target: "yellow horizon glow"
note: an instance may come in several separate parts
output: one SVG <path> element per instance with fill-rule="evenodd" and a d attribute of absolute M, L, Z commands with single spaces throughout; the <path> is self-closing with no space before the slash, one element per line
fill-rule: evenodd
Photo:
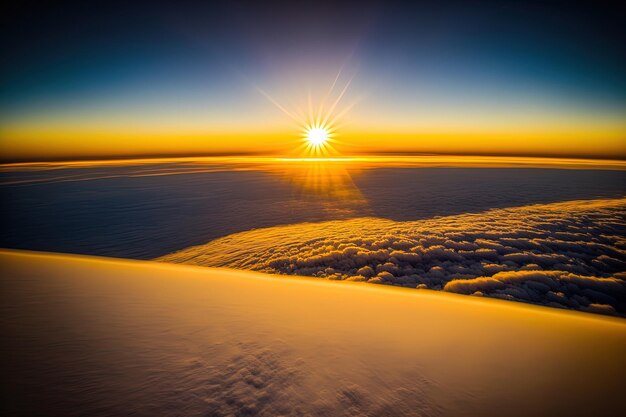
<path fill-rule="evenodd" d="M 0 120 L 0 157 L 4 160 L 40 160 L 139 156 L 154 155 L 199 155 L 247 153 L 272 155 L 324 157 L 359 154 L 373 154 L 391 152 L 490 155 L 527 155 L 626 159 L 626 119 L 608 115 L 593 114 L 568 117 L 547 114 L 541 117 L 521 116 L 510 118 L 477 114 L 475 118 L 467 117 L 452 121 L 442 115 L 427 120 L 427 115 L 421 114 L 411 123 L 394 120 L 385 115 L 376 120 L 371 112 L 355 114 L 337 110 L 336 101 L 316 108 L 311 104 L 308 111 L 303 111 L 291 120 L 280 112 L 268 111 L 269 116 L 277 115 L 263 123 L 256 119 L 209 121 L 203 123 L 196 114 L 179 120 L 165 115 L 158 118 L 138 116 L 134 120 L 131 113 L 125 118 L 118 114 L 96 114 L 22 118 Z M 325 129 L 328 138 L 323 147 L 317 146 L 308 140 L 308 132 L 312 129 Z"/>
<path fill-rule="evenodd" d="M 509 131 L 457 132 L 444 130 L 432 132 L 341 131 L 341 143 L 333 141 L 333 153 L 329 152 L 330 140 L 317 144 L 308 140 L 308 131 L 304 130 L 304 141 L 289 131 L 230 132 L 220 131 L 216 132 L 184 131 L 177 132 L 143 130 L 127 131 L 120 129 L 47 129 L 42 126 L 20 126 L 4 128 L 0 131 L 0 156 L 5 160 L 17 160 L 64 159 L 159 155 L 251 153 L 255 154 L 292 155 L 301 142 L 305 156 L 329 157 L 338 154 L 373 154 L 391 152 L 491 155 L 526 155 L 626 159 L 626 129 L 608 126 L 604 129 L 593 130 L 534 132 L 517 130 Z M 330 139 L 334 133 L 328 133 Z"/>
<path fill-rule="evenodd" d="M 330 70 L 301 73 L 294 69 L 294 76 L 262 79 L 263 89 L 253 84 L 247 91 L 221 96 L 222 100 L 192 96 L 186 100 L 174 95 L 98 97 L 69 103 L 55 102 L 8 111 L 0 116 L 0 159 L 7 161 L 87 159 L 91 158 L 237 154 L 273 155 L 322 158 L 349 155 L 390 153 L 417 153 L 482 155 L 543 156 L 626 159 L 626 121 L 623 104 L 607 103 L 592 100 L 571 102 L 553 94 L 517 95 L 496 100 L 491 95 L 424 90 L 407 84 L 404 93 L 382 87 L 372 91 L 373 85 L 354 80 L 355 69 L 346 63 L 335 73 Z M 311 132 L 321 133 L 311 141 Z"/>

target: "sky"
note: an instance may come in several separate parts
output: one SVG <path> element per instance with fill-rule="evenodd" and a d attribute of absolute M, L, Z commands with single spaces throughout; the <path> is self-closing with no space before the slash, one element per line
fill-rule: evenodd
<path fill-rule="evenodd" d="M 303 130 L 312 121 L 326 121 L 332 128 L 335 154 L 390 153 L 419 153 L 533 155 L 626 158 L 626 32 L 623 27 L 624 10 L 607 4 L 503 2 L 411 2 L 237 2 L 158 2 L 125 4 L 113 2 L 26 2 L 5 6 L 1 14 L 3 52 L 0 58 L 0 158 L 5 161 L 18 161 L 160 155 L 265 154 L 292 155 L 300 150 Z"/>

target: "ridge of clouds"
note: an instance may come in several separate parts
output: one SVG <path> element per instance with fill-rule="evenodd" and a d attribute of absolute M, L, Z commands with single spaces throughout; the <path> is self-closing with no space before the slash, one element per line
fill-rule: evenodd
<path fill-rule="evenodd" d="M 587 200 L 490 210 L 482 213 L 437 217 L 426 220 L 399 222 L 376 218 L 358 218 L 349 220 L 289 225 L 238 233 L 161 257 L 159 261 L 246 269 L 277 274 L 299 275 L 439 290 L 479 296 L 484 296 L 605 314 L 626 315 L 626 198 L 610 200 Z"/>

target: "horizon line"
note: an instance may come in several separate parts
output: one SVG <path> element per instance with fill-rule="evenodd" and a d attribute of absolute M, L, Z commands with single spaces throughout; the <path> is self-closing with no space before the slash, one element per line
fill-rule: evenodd
<path fill-rule="evenodd" d="M 62 157 L 4 158 L 0 155 L 0 165 L 6 166 L 15 165 L 44 163 L 95 162 L 145 160 L 206 158 L 251 157 L 273 158 L 284 160 L 347 160 L 358 158 L 393 157 L 431 157 L 435 156 L 450 157 L 492 157 L 515 158 L 558 159 L 564 159 L 610 161 L 626 162 L 626 155 L 617 156 L 611 155 L 596 155 L 533 153 L 479 153 L 467 152 L 449 153 L 445 152 L 387 151 L 367 152 L 351 154 L 342 154 L 331 157 L 310 157 L 264 152 L 225 152 L 203 153 L 158 153 L 115 155 L 81 155 Z"/>

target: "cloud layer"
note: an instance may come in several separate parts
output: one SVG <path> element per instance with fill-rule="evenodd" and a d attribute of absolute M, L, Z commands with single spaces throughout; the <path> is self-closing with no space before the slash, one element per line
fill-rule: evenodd
<path fill-rule="evenodd" d="M 626 315 L 626 198 L 621 199 L 578 201 L 490 210 L 482 213 L 457 215 L 416 221 L 398 222 L 377 218 L 365 218 L 317 223 L 306 223 L 255 230 L 235 234 L 158 258 L 162 261 L 210 266 L 222 266 L 280 274 L 299 275 L 449 291 L 458 293 L 499 298 L 607 314 Z"/>

